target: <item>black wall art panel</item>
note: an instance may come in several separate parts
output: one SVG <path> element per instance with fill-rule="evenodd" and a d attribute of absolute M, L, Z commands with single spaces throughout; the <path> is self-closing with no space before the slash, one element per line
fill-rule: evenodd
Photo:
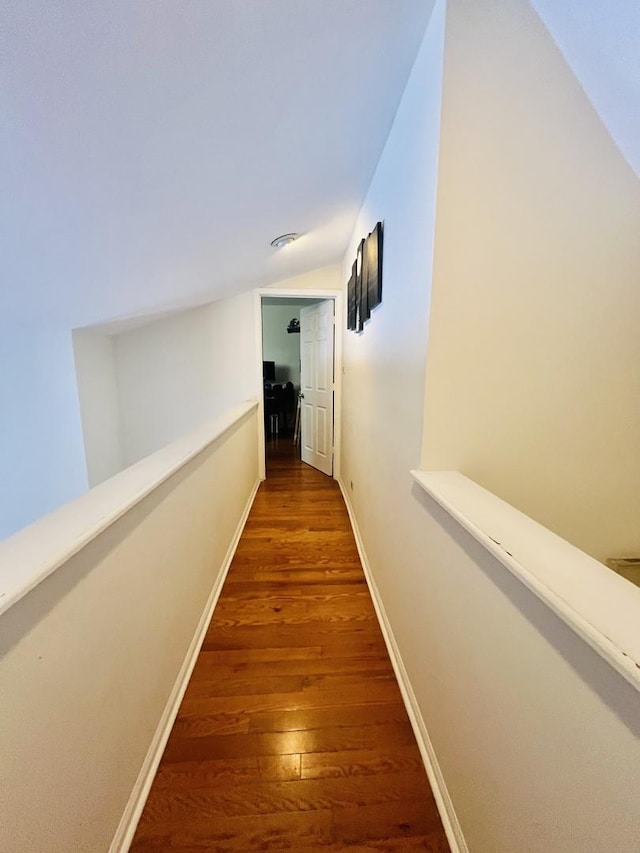
<path fill-rule="evenodd" d="M 382 223 L 378 222 L 373 230 L 369 235 L 365 243 L 365 265 L 367 273 L 367 303 L 368 315 L 381 302 L 382 292 Z"/>
<path fill-rule="evenodd" d="M 363 238 L 358 247 L 356 261 L 357 272 L 356 281 L 357 324 L 357 331 L 362 331 L 364 323 L 364 314 L 366 299 L 366 287 L 365 272 L 363 266 L 364 249 L 365 241 Z"/>
<path fill-rule="evenodd" d="M 372 310 L 382 302 L 382 295 L 383 225 L 379 221 L 366 239 L 361 240 L 357 252 L 357 256 L 352 268 L 351 274 L 347 287 L 347 329 L 360 332 L 364 329 L 364 323 L 370 320 Z"/>
<path fill-rule="evenodd" d="M 354 261 L 350 277 L 347 286 L 347 326 L 348 330 L 356 330 L 357 326 L 357 311 L 356 290 L 357 268 L 357 262 Z"/>

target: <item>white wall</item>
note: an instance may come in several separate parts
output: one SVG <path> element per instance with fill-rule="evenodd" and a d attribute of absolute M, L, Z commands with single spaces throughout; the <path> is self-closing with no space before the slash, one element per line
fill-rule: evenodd
<path fill-rule="evenodd" d="M 103 290 L 98 304 L 87 305 L 85 298 L 76 311 L 52 305 L 34 305 L 27 311 L 16 294 L 23 279 L 15 275 L 16 286 L 0 292 L 0 516 L 0 540 L 87 490 L 89 470 L 92 484 L 112 472 L 118 458 L 118 438 L 110 428 L 108 433 L 99 426 L 98 409 L 104 406 L 111 424 L 114 408 L 92 390 L 94 383 L 86 375 L 78 388 L 71 329 L 89 324 L 92 319 L 136 312 L 143 317 L 140 295 L 111 303 Z M 122 439 L 123 464 L 128 464 L 179 436 L 181 428 L 189 429 L 208 417 L 256 395 L 255 317 L 251 291 L 210 304 L 210 347 L 206 361 L 194 371 L 186 370 L 183 387 L 169 362 L 166 382 L 150 365 L 167 363 L 162 345 L 148 348 L 149 359 L 140 352 L 141 368 L 149 369 L 146 378 L 155 386 L 162 404 L 148 413 L 135 402 L 136 390 L 130 387 L 125 391 L 131 428 L 129 456 Z M 331 289 L 340 287 L 340 267 L 325 267 L 275 284 L 279 288 Z M 94 411 L 87 453 L 78 395 L 88 402 L 83 417 Z M 198 379 L 204 391 L 199 404 L 194 401 L 194 384 Z M 100 386 L 110 397 L 109 380 L 102 369 Z M 215 401 L 210 400 L 208 376 L 215 378 Z M 186 348 L 195 356 L 196 345 L 183 336 Z M 183 403 L 191 417 L 186 419 L 176 408 Z M 59 290 L 60 281 L 51 279 L 51 292 Z M 99 327 L 100 334 L 108 334 L 107 324 Z M 151 441 L 145 441 L 144 432 L 148 428 Z M 170 428 L 166 430 L 162 423 L 165 417 Z M 190 359 L 185 355 L 183 365 L 187 367 Z M 202 402 L 207 397 L 211 410 Z"/>
<path fill-rule="evenodd" d="M 640 182 L 620 153 L 537 15 L 525 0 L 455 0 L 449 5 L 433 294 L 425 397 L 424 468 L 459 470 L 597 558 L 640 554 L 640 345 Z"/>
<path fill-rule="evenodd" d="M 109 478 L 125 467 L 121 441 L 121 429 L 114 339 L 110 336 L 81 329 L 73 332 L 73 341 L 76 375 L 82 422 L 88 482 L 91 487 Z"/>
<path fill-rule="evenodd" d="M 125 464 L 129 465 L 174 440 L 215 414 L 215 379 L 211 348 L 211 326 L 208 308 L 204 307 L 177 314 L 114 337 L 122 437 Z"/>
<path fill-rule="evenodd" d="M 82 431 L 75 378 L 73 349 L 70 332 L 61 328 L 53 321 L 27 320 L 20 322 L 5 314 L 0 320 L 0 540 L 84 491 L 87 485 L 83 454 Z"/>
<path fill-rule="evenodd" d="M 626 0 L 610 0 L 606 3 L 596 0 L 581 0 L 577 2 L 559 2 L 555 0 L 532 0 L 532 4 L 552 34 L 597 111 L 636 173 L 640 177 L 640 55 L 638 51 L 638 34 L 640 30 L 640 5 Z"/>
<path fill-rule="evenodd" d="M 267 289 L 316 290 L 331 290 L 340 289 L 342 285 L 342 275 L 341 266 L 338 264 L 312 270 L 303 274 L 282 280 L 269 285 Z M 296 244 L 292 244 L 291 248 L 295 248 Z M 287 251 L 287 247 L 280 251 Z"/>
<path fill-rule="evenodd" d="M 361 336 L 344 332 L 342 481 L 353 510 L 366 556 L 412 689 L 420 718 L 427 730 L 471 853 L 598 853 L 606 849 L 634 853 L 640 825 L 634 780 L 640 771 L 639 739 L 640 695 L 412 482 L 408 469 L 418 467 L 421 455 L 425 360 L 433 243 L 445 4 L 439 3 L 417 60 L 345 258 L 343 281 L 347 279 L 356 244 L 379 218 L 385 222 L 383 299 Z M 476 2 L 459 7 L 451 0 L 451 14 L 468 13 L 481 33 L 484 29 L 472 14 Z M 498 7 L 513 8 L 512 0 L 478 4 L 479 18 Z M 492 107 L 478 98 L 478 121 Z M 465 139 L 448 139 L 448 145 L 465 146 Z M 473 169 L 482 170 L 479 151 Z"/>
<path fill-rule="evenodd" d="M 256 399 L 255 381 L 257 360 L 259 356 L 256 350 L 254 296 L 252 290 L 242 294 L 211 304 L 211 355 L 216 382 L 216 406 L 220 406 L 223 411 L 249 399 Z"/>
<path fill-rule="evenodd" d="M 59 319 L 2 324 L 0 331 L 0 393 L 4 402 L 0 408 L 0 539 L 8 536 L 135 461 L 183 435 L 187 431 L 243 401 L 255 397 L 255 341 L 253 295 L 249 292 L 201 308 L 176 314 L 114 337 L 118 401 L 114 397 L 114 381 L 109 340 L 105 326 L 97 333 L 88 328 L 71 333 Z"/>
<path fill-rule="evenodd" d="M 295 333 L 289 334 L 286 329 L 292 318 L 300 319 L 300 306 L 288 303 L 284 300 L 280 305 L 262 304 L 262 348 L 264 360 L 275 362 L 276 370 L 276 380 L 281 383 L 292 382 L 297 391 L 300 386 L 300 334 Z"/>
<path fill-rule="evenodd" d="M 189 430 L 242 402 L 255 396 L 255 344 L 252 297 L 249 293 L 171 316 L 114 337 L 124 463 L 131 464 L 179 437 Z"/>
<path fill-rule="evenodd" d="M 636 785 L 640 774 L 640 694 L 416 485 L 407 517 L 407 546 L 414 554 L 400 573 L 398 594 L 390 598 L 387 610 L 395 615 L 394 630 L 413 689 L 471 853 L 603 853 L 636 853 L 640 834 L 640 809 Z M 398 598 L 404 598 L 404 615 L 395 610 Z"/>
<path fill-rule="evenodd" d="M 107 851 L 120 821 L 211 592 L 218 581 L 237 528 L 257 480 L 257 421 L 255 408 L 226 433 L 149 494 L 0 617 L 0 766 L 2 770 L 2 820 L 0 824 L 0 849 L 14 853 L 58 853 Z M 99 488 L 112 495 L 120 482 L 128 483 L 131 472 L 125 472 Z M 140 463 L 153 471 L 163 464 L 161 455 Z M 77 513 L 82 513 L 83 500 L 97 500 L 96 491 L 79 499 Z M 42 541 L 31 547 L 25 539 L 26 554 L 37 553 Z"/>
<path fill-rule="evenodd" d="M 359 242 L 380 219 L 384 222 L 384 266 L 382 304 L 375 310 L 361 335 L 350 331 L 344 334 L 343 357 L 342 475 L 360 523 L 367 532 L 368 547 L 376 554 L 376 567 L 392 566 L 401 531 L 403 506 L 410 483 L 409 470 L 419 466 L 421 446 L 425 363 L 433 242 L 440 101 L 443 3 L 434 15 L 405 92 L 345 256 L 343 283 L 348 279 Z M 378 579 L 385 592 L 396 584 L 393 573 Z"/>
<path fill-rule="evenodd" d="M 164 446 L 210 418 L 219 415 L 246 400 L 255 398 L 257 366 L 254 293 L 248 292 L 186 311 L 176 312 L 124 331 L 120 330 L 122 323 L 75 332 L 76 359 L 88 468 L 92 485 Z M 278 352 L 273 357 L 280 365 L 288 361 L 294 382 L 299 382 L 299 356 L 291 356 L 289 349 L 299 348 L 298 336 L 286 334 L 286 325 L 293 315 L 299 315 L 299 306 L 268 308 L 285 319 L 273 328 Z M 278 283 L 278 290 L 335 290 L 340 279 L 340 267 L 327 267 Z M 116 358 L 111 360 L 111 346 Z M 114 383 L 118 400 L 114 400 Z"/>

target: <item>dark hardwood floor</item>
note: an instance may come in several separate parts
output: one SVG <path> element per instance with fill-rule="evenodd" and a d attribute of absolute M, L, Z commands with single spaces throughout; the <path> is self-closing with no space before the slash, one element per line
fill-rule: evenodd
<path fill-rule="evenodd" d="M 288 438 L 270 444 L 267 481 L 259 489 L 141 819 L 131 851 L 232 852 L 288 850 L 300 853 L 449 851 L 440 820 L 373 609 L 342 498 L 336 482 L 299 462 Z"/>

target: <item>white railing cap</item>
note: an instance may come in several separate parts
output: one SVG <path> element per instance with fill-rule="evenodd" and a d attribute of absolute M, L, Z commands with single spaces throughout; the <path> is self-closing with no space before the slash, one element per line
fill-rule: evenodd
<path fill-rule="evenodd" d="M 640 589 L 556 534 L 458 472 L 417 470 L 411 472 L 415 481 L 466 530 L 636 688 L 640 690 Z"/>
<path fill-rule="evenodd" d="M 0 542 L 0 615 L 7 610 L 134 506 L 257 407 L 257 401 L 253 400 L 245 403 L 208 422 L 190 433 L 127 468 L 73 500 Z"/>

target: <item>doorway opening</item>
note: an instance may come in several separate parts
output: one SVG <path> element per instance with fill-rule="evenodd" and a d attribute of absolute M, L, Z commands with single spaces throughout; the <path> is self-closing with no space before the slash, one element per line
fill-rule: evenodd
<path fill-rule="evenodd" d="M 327 476 L 337 477 L 337 456 L 338 436 L 336 410 L 338 401 L 339 347 L 335 320 L 340 295 L 334 292 L 306 293 L 285 292 L 277 294 L 262 290 L 258 295 L 258 348 L 259 398 L 261 402 L 263 428 L 260 436 L 262 469 L 261 476 L 266 477 L 269 460 L 286 457 L 317 469 Z"/>

